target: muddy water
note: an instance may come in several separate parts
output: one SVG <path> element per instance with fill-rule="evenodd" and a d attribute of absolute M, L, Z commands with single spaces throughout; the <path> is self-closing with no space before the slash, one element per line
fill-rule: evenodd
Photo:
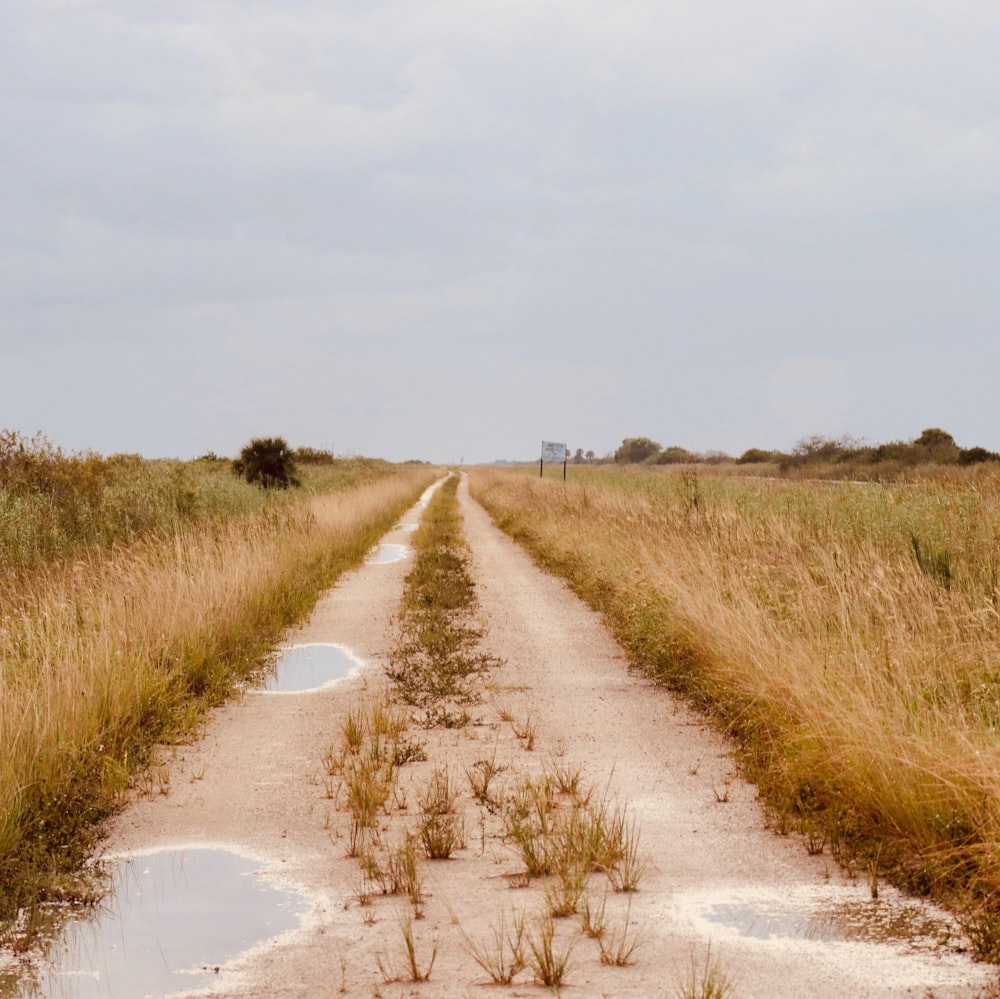
<path fill-rule="evenodd" d="M 935 951 L 951 943 L 964 943 L 957 923 L 943 911 L 891 891 L 889 898 L 871 899 L 863 890 L 844 886 L 789 886 L 783 889 L 773 885 L 732 885 L 713 891 L 680 895 L 675 901 L 687 917 L 702 926 L 707 936 L 739 938 L 749 941 L 779 941 L 849 942 L 896 945 L 907 952 Z"/>
<path fill-rule="evenodd" d="M 44 996 L 71 999 L 108 999 L 112 997 L 163 996 L 210 985 L 222 969 L 269 940 L 296 929 L 311 906 L 301 894 L 276 885 L 259 861 L 222 848 L 189 848 L 123 856 L 110 862 L 109 891 L 106 901 L 91 911 L 73 916 L 45 949 L 46 966 L 7 995 L 22 997 Z"/>
<path fill-rule="evenodd" d="M 281 650 L 273 670 L 264 681 L 263 690 L 270 693 L 297 693 L 319 690 L 338 680 L 345 678 L 361 668 L 362 663 L 341 646 L 333 643 L 312 643 L 292 646 Z"/>

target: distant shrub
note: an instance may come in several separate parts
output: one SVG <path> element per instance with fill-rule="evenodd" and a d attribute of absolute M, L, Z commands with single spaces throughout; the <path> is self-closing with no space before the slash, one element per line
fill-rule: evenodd
<path fill-rule="evenodd" d="M 775 459 L 775 453 L 758 448 L 750 448 L 742 453 L 736 460 L 736 464 L 751 464 L 771 462 Z"/>
<path fill-rule="evenodd" d="M 692 452 L 680 446 L 670 446 L 665 448 L 657 455 L 651 461 L 656 464 L 677 464 L 698 462 L 702 460 L 702 456 L 698 453 Z"/>
<path fill-rule="evenodd" d="M 286 488 L 300 484 L 295 474 L 296 470 L 295 453 L 290 449 L 286 440 L 280 436 L 269 438 L 254 438 L 242 449 L 240 457 L 233 462 L 233 471 L 250 483 L 257 484 L 265 488 Z"/>
<path fill-rule="evenodd" d="M 991 461 L 1000 461 L 1000 454 L 988 450 L 982 447 L 977 446 L 969 449 L 960 449 L 958 455 L 958 464 L 964 466 Z"/>
<path fill-rule="evenodd" d="M 788 471 L 807 464 L 832 464 L 843 461 L 852 451 L 856 450 L 855 443 L 851 438 L 846 437 L 839 439 L 827 438 L 821 435 L 811 435 L 800 440 L 794 445 L 790 454 L 784 455 L 779 460 L 779 465 L 782 471 Z"/>
<path fill-rule="evenodd" d="M 639 464 L 657 456 L 661 450 L 661 445 L 647 437 L 637 437 L 624 439 L 622 444 L 616 451 L 614 455 L 615 462 L 621 464 Z"/>
<path fill-rule="evenodd" d="M 294 450 L 293 455 L 296 462 L 303 464 L 333 464 L 335 460 L 334 454 L 329 450 L 316 448 L 305 446 L 300 446 Z"/>

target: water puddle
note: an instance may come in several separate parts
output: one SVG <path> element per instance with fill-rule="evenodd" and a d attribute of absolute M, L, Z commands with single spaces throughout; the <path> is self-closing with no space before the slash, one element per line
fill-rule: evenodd
<path fill-rule="evenodd" d="M 111 891 L 100 905 L 84 912 L 74 912 L 53 939 L 44 945 L 45 961 L 28 982 L 23 980 L 17 990 L 6 994 L 23 998 L 44 996 L 71 999 L 105 999 L 128 996 L 161 996 L 210 986 L 222 968 L 274 937 L 298 928 L 310 905 L 302 895 L 275 885 L 257 860 L 219 848 L 191 848 L 125 856 L 109 862 Z"/>
<path fill-rule="evenodd" d="M 317 690 L 347 676 L 363 665 L 341 646 L 330 643 L 313 643 L 293 646 L 280 650 L 280 655 L 275 664 L 273 673 L 269 673 L 262 686 L 265 691 L 275 693 L 307 692 Z"/>
<path fill-rule="evenodd" d="M 396 530 L 400 530 L 408 532 L 415 532 L 420 527 L 419 523 L 401 523 L 396 525 Z"/>
<path fill-rule="evenodd" d="M 826 942 L 845 941 L 878 944 L 904 943 L 911 950 L 935 950 L 948 943 L 958 944 L 959 930 L 949 915 L 917 902 L 901 898 L 870 900 L 854 889 L 840 889 L 831 887 L 821 892 L 791 888 L 786 894 L 767 888 L 751 892 L 736 888 L 723 900 L 705 899 L 691 906 L 709 924 L 730 929 L 740 936 L 756 940 L 806 940 Z"/>
<path fill-rule="evenodd" d="M 379 544 L 366 559 L 366 564 L 387 564 L 400 561 L 406 557 L 407 553 L 407 546 L 400 544 Z"/>
<path fill-rule="evenodd" d="M 445 479 L 443 479 L 429 486 L 421 495 L 417 503 L 417 507 L 422 510 L 427 508 L 430 500 L 434 493 Z"/>

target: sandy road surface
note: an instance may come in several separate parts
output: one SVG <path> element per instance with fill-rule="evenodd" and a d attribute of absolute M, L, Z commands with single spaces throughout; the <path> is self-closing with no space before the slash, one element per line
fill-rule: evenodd
<path fill-rule="evenodd" d="M 470 728 L 422 733 L 430 760 L 402 768 L 409 805 L 384 819 L 383 837 L 397 840 L 415 819 L 413 803 L 435 764 L 447 760 L 450 774 L 464 782 L 463 767 L 494 754 L 510 780 L 552 764 L 582 766 L 586 777 L 634 809 L 647 866 L 639 891 L 632 896 L 630 927 L 642 938 L 633 964 L 623 968 L 601 965 L 596 943 L 580 934 L 578 919 L 557 920 L 559 940 L 574 943 L 564 994 L 582 996 L 670 996 L 693 954 L 701 961 L 708 943 L 738 984 L 732 995 L 746 997 L 975 996 L 985 990 L 994 973 L 946 946 L 842 939 L 848 922 L 863 939 L 874 923 L 897 924 L 911 910 L 891 896 L 873 905 L 866 883 L 844 879 L 828 855 L 808 856 L 801 842 L 767 832 L 752 788 L 735 778 L 726 746 L 668 693 L 628 673 L 622 653 L 593 614 L 560 583 L 538 571 L 469 498 L 463 484 L 460 494 L 490 651 L 505 658 Z M 377 898 L 373 906 L 358 905 L 359 865 L 345 855 L 346 813 L 329 795 L 320 761 L 350 708 L 385 689 L 382 666 L 392 641 L 392 621 L 410 560 L 367 566 L 343 578 L 289 642 L 340 642 L 367 664 L 358 674 L 318 693 L 289 695 L 251 694 L 215 713 L 202 740 L 180 750 L 171 765 L 168 793 L 139 800 L 112 823 L 108 851 L 148 850 L 160 846 L 228 845 L 268 864 L 282 883 L 305 891 L 312 905 L 301 929 L 269 943 L 215 975 L 213 994 L 262 997 L 527 995 L 546 994 L 524 970 L 511 988 L 497 990 L 468 954 L 466 939 L 487 940 L 501 913 L 523 912 L 530 926 L 543 907 L 542 886 L 512 887 L 508 879 L 520 866 L 488 817 L 464 794 L 467 847 L 450 860 L 422 862 L 426 890 L 425 917 L 413 923 L 419 961 L 426 963 L 434 944 L 438 953 L 428 982 L 385 982 L 378 965 L 403 970 L 400 915 L 409 909 L 400 898 Z M 502 714 L 531 719 L 538 734 L 530 752 L 515 736 Z M 607 902 L 608 923 L 624 927 L 626 898 L 612 893 Z M 384 540 L 404 544 L 409 533 L 399 528 Z M 413 524 L 421 512 L 414 508 L 403 521 Z"/>

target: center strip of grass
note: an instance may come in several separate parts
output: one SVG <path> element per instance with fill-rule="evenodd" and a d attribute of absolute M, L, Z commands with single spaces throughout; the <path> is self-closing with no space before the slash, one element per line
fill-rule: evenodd
<path fill-rule="evenodd" d="M 467 707 L 476 699 L 476 682 L 498 662 L 478 649 L 483 634 L 473 617 L 476 604 L 474 583 L 468 569 L 467 545 L 463 539 L 456 495 L 459 479 L 453 474 L 434 492 L 414 537 L 415 563 L 407 578 L 400 614 L 400 636 L 388 660 L 387 675 L 395 686 L 400 699 L 419 713 L 422 724 L 457 728 L 469 722 Z"/>

